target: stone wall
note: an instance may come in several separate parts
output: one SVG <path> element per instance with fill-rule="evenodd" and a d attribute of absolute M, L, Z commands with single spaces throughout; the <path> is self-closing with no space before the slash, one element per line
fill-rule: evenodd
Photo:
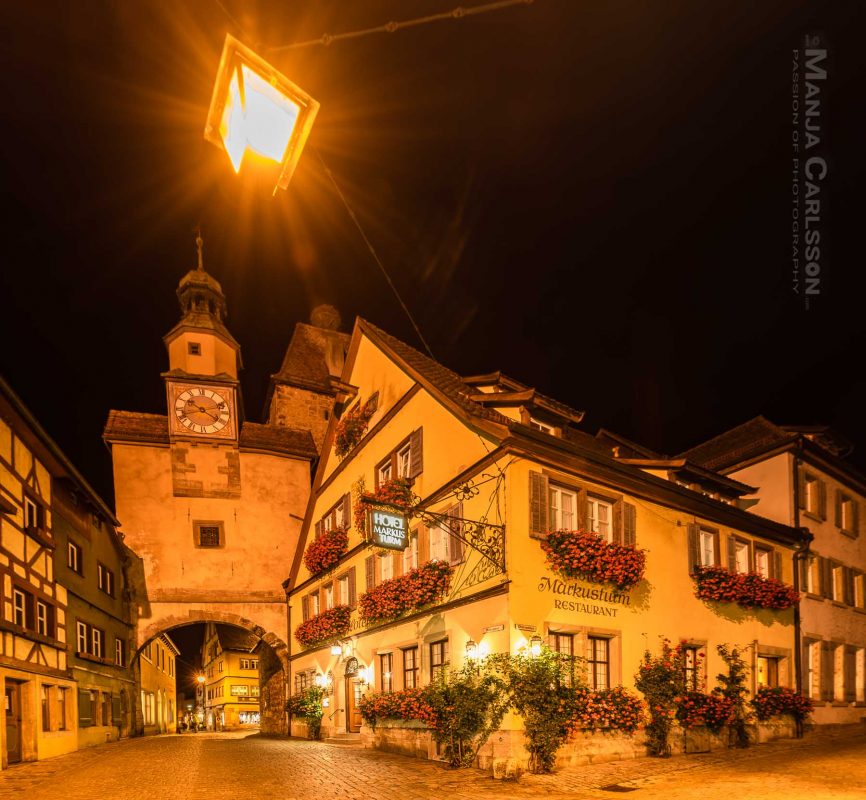
<path fill-rule="evenodd" d="M 557 751 L 556 767 L 578 766 L 638 758 L 647 756 L 645 735 L 642 730 L 632 735 L 616 732 L 580 732 L 571 736 Z M 435 760 L 441 759 L 430 731 L 419 722 L 396 720 L 380 720 L 374 729 L 364 724 L 361 730 L 362 746 L 402 755 Z M 495 778 L 515 778 L 527 769 L 529 758 L 522 731 L 500 730 L 492 735 L 486 744 L 480 749 L 475 766 L 492 772 Z M 672 754 L 677 755 L 725 749 L 729 747 L 727 730 L 716 736 L 703 729 L 685 731 L 674 725 L 670 739 Z M 795 734 L 794 721 L 784 718 L 749 726 L 750 742 L 757 744 L 783 738 L 793 738 Z"/>
<path fill-rule="evenodd" d="M 284 735 L 288 733 L 288 719 L 285 711 L 286 695 L 286 682 L 285 678 L 287 665 L 276 651 L 263 641 L 258 648 L 259 666 L 260 701 L 260 730 L 263 734 L 276 735 Z"/>
<path fill-rule="evenodd" d="M 269 424 L 298 429 L 306 429 L 310 431 L 315 442 L 317 449 L 321 449 L 334 401 L 332 396 L 290 386 L 277 384 L 275 388 L 270 408 Z"/>

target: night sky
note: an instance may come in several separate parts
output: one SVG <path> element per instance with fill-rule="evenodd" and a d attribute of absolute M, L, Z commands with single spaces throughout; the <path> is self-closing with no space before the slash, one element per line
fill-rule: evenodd
<path fill-rule="evenodd" d="M 111 501 L 110 459 L 100 435 L 109 408 L 165 413 L 163 336 L 177 320 L 176 283 L 195 263 L 194 229 L 201 224 L 207 269 L 222 283 L 229 303 L 228 326 L 243 347 L 243 389 L 248 419 L 260 420 L 268 376 L 277 370 L 295 322 L 307 320 L 312 306 L 327 301 L 341 309 L 346 331 L 358 314 L 418 347 L 419 342 L 323 172 L 316 150 L 331 168 L 438 359 L 461 374 L 500 370 L 586 412 L 585 429 L 608 428 L 672 454 L 762 412 L 779 423 L 830 423 L 859 445 L 855 461 L 866 469 L 862 247 L 866 61 L 860 3 L 658 3 L 543 0 L 478 16 L 348 41 L 266 53 L 277 67 L 321 102 L 321 112 L 289 190 L 274 197 L 258 174 L 234 175 L 224 154 L 203 140 L 204 121 L 225 33 L 263 49 L 452 8 L 458 0 L 328 0 L 278 3 L 217 0 L 69 2 L 4 3 L 1 12 L 3 254 L 0 263 L 0 370 L 89 480 Z M 821 295 L 807 312 L 791 285 L 791 56 L 807 33 L 823 35 L 831 47 L 827 81 L 822 86 L 823 147 L 831 170 L 822 185 Z"/>

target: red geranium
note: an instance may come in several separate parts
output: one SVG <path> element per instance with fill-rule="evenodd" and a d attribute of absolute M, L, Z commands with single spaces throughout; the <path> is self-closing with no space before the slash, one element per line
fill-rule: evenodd
<path fill-rule="evenodd" d="M 436 560 L 425 563 L 401 576 L 384 581 L 359 597 L 358 606 L 361 617 L 367 624 L 394 618 L 404 613 L 416 610 L 437 600 L 448 591 L 452 572 L 451 566 L 445 562 Z"/>
<path fill-rule="evenodd" d="M 813 709 L 813 701 L 809 698 L 799 694 L 789 688 L 783 687 L 769 688 L 765 687 L 758 690 L 754 698 L 750 701 L 759 720 L 766 720 L 774 716 L 787 715 L 799 720 L 804 720 L 810 715 Z"/>
<path fill-rule="evenodd" d="M 726 602 L 733 602 L 747 608 L 763 608 L 777 610 L 785 610 L 794 606 L 799 602 L 799 593 L 791 587 L 775 579 L 764 577 L 756 573 L 733 573 L 719 566 L 696 567 L 693 577 L 696 584 L 696 595 L 699 599 Z"/>
<path fill-rule="evenodd" d="M 344 637 L 348 632 L 350 624 L 350 607 L 345 605 L 340 605 L 325 611 L 301 623 L 295 630 L 295 637 L 302 646 L 309 647 L 328 641 Z"/>
<path fill-rule="evenodd" d="M 369 399 L 364 405 L 359 402 L 346 414 L 342 418 L 336 426 L 334 445 L 335 454 L 341 459 L 348 454 L 358 443 L 365 434 L 370 420 L 378 404 Z"/>
<path fill-rule="evenodd" d="M 399 691 L 384 693 L 369 693 L 363 696 L 358 704 L 358 708 L 364 720 L 373 727 L 379 719 L 390 719 L 417 720 L 425 723 L 431 728 L 435 728 L 437 723 L 437 716 L 432 706 L 426 698 L 424 688 L 412 688 Z"/>
<path fill-rule="evenodd" d="M 618 730 L 632 735 L 644 718 L 644 708 L 642 700 L 621 686 L 609 689 L 593 691 L 587 688 L 578 688 L 574 690 L 574 714 L 568 725 L 569 729 L 572 733 L 581 730 Z"/>
<path fill-rule="evenodd" d="M 333 529 L 322 534 L 309 545 L 304 554 L 303 561 L 312 576 L 316 576 L 333 568 L 347 551 L 348 545 L 348 535 L 346 531 L 341 529 Z"/>
<path fill-rule="evenodd" d="M 408 510 L 413 500 L 412 479 L 399 477 L 384 482 L 372 493 L 363 494 L 355 505 L 353 513 L 356 530 L 363 533 L 366 529 L 367 513 L 369 509 L 385 504 L 401 510 Z"/>
<path fill-rule="evenodd" d="M 547 562 L 551 569 L 571 578 L 584 578 L 594 582 L 614 584 L 619 590 L 626 590 L 634 586 L 643 578 L 646 561 L 645 551 L 633 547 L 610 543 L 596 533 L 581 531 L 557 530 L 549 533 L 541 546 L 547 557 Z"/>

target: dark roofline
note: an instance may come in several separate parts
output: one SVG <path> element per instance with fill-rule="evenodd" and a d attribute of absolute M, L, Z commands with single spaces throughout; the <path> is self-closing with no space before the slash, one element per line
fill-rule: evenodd
<path fill-rule="evenodd" d="M 32 431 L 43 446 L 58 463 L 86 494 L 90 502 L 116 527 L 121 525 L 114 513 L 73 464 L 61 449 L 49 435 L 4 378 L 0 375 L 0 392 L 10 405 L 14 411 Z"/>
<path fill-rule="evenodd" d="M 690 473 L 702 479 L 727 486 L 735 492 L 741 494 L 752 494 L 758 491 L 757 487 L 754 487 L 734 479 L 728 476 L 700 466 L 683 458 L 671 459 L 645 459 L 617 458 L 619 462 L 636 466 L 646 469 L 668 469 L 672 471 L 681 471 Z"/>
<path fill-rule="evenodd" d="M 600 428 L 596 434 L 596 439 L 608 438 L 619 443 L 620 445 L 636 451 L 643 454 L 646 458 L 664 458 L 665 456 L 654 451 L 626 437 L 605 428 Z"/>

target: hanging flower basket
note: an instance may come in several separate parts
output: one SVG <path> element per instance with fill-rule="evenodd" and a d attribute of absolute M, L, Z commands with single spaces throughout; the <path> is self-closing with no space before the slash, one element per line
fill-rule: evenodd
<path fill-rule="evenodd" d="M 569 578 L 582 578 L 599 583 L 611 583 L 621 590 L 630 589 L 642 580 L 645 571 L 646 559 L 645 551 L 633 547 L 610 543 L 596 533 L 581 531 L 558 530 L 549 533 L 541 546 L 547 557 L 547 563 L 551 569 Z"/>
<path fill-rule="evenodd" d="M 387 580 L 360 596 L 358 602 L 359 613 L 363 621 L 369 624 L 395 618 L 405 613 L 417 610 L 438 600 L 448 592 L 453 569 L 447 562 L 436 560 L 427 562 L 399 577 Z"/>
<path fill-rule="evenodd" d="M 799 604 L 799 593 L 790 586 L 775 579 L 767 578 L 755 573 L 733 573 L 719 566 L 695 567 L 694 578 L 696 586 L 696 595 L 699 599 L 723 602 L 733 602 L 745 608 L 760 608 L 776 610 L 785 610 Z"/>
<path fill-rule="evenodd" d="M 377 407 L 377 402 L 372 399 L 363 404 L 358 403 L 346 414 L 341 418 L 336 427 L 334 446 L 335 454 L 342 459 L 360 442 L 366 432 L 370 420 Z"/>
<path fill-rule="evenodd" d="M 799 694 L 789 688 L 783 687 L 769 688 L 765 687 L 758 690 L 754 697 L 750 702 L 758 719 L 764 721 L 775 716 L 785 715 L 790 716 L 797 720 L 803 721 L 810 715 L 813 709 L 813 701 L 809 698 Z"/>
<path fill-rule="evenodd" d="M 341 529 L 334 529 L 324 533 L 310 543 L 305 552 L 303 558 L 304 564 L 313 578 L 333 568 L 347 551 L 348 547 L 348 533 Z"/>
<path fill-rule="evenodd" d="M 312 647 L 319 644 L 344 637 L 348 632 L 350 624 L 350 608 L 346 605 L 341 605 L 325 611 L 301 623 L 295 630 L 295 637 L 303 647 Z"/>
<path fill-rule="evenodd" d="M 395 478 L 382 483 L 374 492 L 360 495 L 354 507 L 353 513 L 355 528 L 363 534 L 366 530 L 367 513 L 370 509 L 384 504 L 389 505 L 401 510 L 408 510 L 413 503 L 412 479 L 406 478 Z"/>

